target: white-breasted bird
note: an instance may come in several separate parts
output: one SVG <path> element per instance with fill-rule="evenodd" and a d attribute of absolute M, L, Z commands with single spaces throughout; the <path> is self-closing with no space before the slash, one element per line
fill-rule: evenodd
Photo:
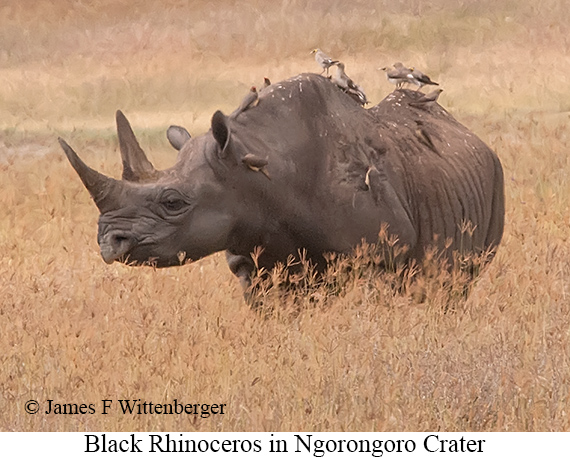
<path fill-rule="evenodd" d="M 362 105 L 368 103 L 366 96 L 362 88 L 353 81 L 345 72 L 345 66 L 341 61 L 336 64 L 337 68 L 335 74 L 331 77 L 331 81 L 333 82 L 340 88 L 350 95 L 357 101 Z"/>
<path fill-rule="evenodd" d="M 410 68 L 410 73 L 408 77 L 410 82 L 418 86 L 419 91 L 423 86 L 428 85 L 439 85 L 438 83 L 431 80 L 430 77 L 418 70 L 413 67 Z"/>
<path fill-rule="evenodd" d="M 430 104 L 436 102 L 443 89 L 439 88 L 429 93 L 424 95 L 415 101 L 409 103 L 409 105 L 416 106 L 425 106 L 426 104 Z"/>
<path fill-rule="evenodd" d="M 311 50 L 311 54 L 315 54 L 315 61 L 323 68 L 323 72 L 321 72 L 321 76 L 326 70 L 328 76 L 329 68 L 339 62 L 331 58 L 318 48 Z"/>
<path fill-rule="evenodd" d="M 410 80 L 411 70 L 403 65 L 400 61 L 393 64 L 393 68 L 387 67 L 380 68 L 387 73 L 386 74 L 388 82 L 395 84 L 397 89 L 401 88 L 405 83 L 411 83 L 412 81 Z"/>
<path fill-rule="evenodd" d="M 367 170 L 364 181 L 366 190 L 370 192 L 375 202 L 378 203 L 382 200 L 381 184 L 382 180 L 381 178 L 381 174 L 377 168 L 372 164 Z"/>

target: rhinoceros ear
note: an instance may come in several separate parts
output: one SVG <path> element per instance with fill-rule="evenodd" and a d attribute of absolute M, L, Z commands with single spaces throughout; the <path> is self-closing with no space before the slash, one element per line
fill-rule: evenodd
<path fill-rule="evenodd" d="M 212 118 L 211 125 L 212 133 L 215 139 L 220 146 L 221 150 L 220 158 L 223 158 L 227 156 L 229 143 L 230 143 L 230 130 L 227 118 L 222 112 L 218 110 L 214 114 Z"/>
<path fill-rule="evenodd" d="M 168 129 L 166 134 L 168 139 L 170 143 L 178 152 L 191 137 L 190 133 L 183 127 L 174 125 L 171 125 Z"/>
<path fill-rule="evenodd" d="M 134 182 L 145 182 L 157 180 L 158 172 L 147 158 L 144 152 L 140 146 L 128 121 L 124 114 L 119 110 L 116 114 L 116 120 L 119 142 L 123 165 L 123 170 L 122 179 Z"/>

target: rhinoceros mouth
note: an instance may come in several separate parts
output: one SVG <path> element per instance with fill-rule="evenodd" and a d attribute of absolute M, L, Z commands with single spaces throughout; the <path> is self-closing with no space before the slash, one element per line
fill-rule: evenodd
<path fill-rule="evenodd" d="M 136 245 L 136 239 L 131 233 L 123 231 L 114 230 L 104 235 L 100 241 L 100 250 L 102 258 L 108 265 L 116 261 L 120 261 L 124 263 L 127 259 L 129 251 Z"/>
<path fill-rule="evenodd" d="M 107 246 L 102 246 L 100 250 L 101 255 L 103 259 L 107 264 L 111 264 L 116 261 L 118 261 L 122 263 L 126 263 L 128 259 L 128 255 L 125 253 L 118 253 L 114 251 L 111 247 Z"/>

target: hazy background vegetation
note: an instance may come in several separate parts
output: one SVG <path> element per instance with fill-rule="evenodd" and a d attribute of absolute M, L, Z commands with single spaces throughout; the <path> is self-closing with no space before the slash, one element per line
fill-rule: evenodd
<path fill-rule="evenodd" d="M 200 430 L 204 431 L 393 430 L 570 430 L 570 361 L 569 136 L 570 12 L 566 1 L 499 0 L 489 1 L 230 1 L 4 1 L 0 6 L 0 340 L 0 430 Z M 114 127 L 114 111 L 121 108 L 130 119 L 143 147 L 159 168 L 172 164 L 176 156 L 163 135 L 170 123 L 185 125 L 194 136 L 206 131 L 214 110 L 232 111 L 252 84 L 260 85 L 264 75 L 276 81 L 307 71 L 320 71 L 308 51 L 317 46 L 345 62 L 348 74 L 363 86 L 374 105 L 393 89 L 378 68 L 399 61 L 422 69 L 445 88 L 439 102 L 498 152 L 505 169 L 507 216 L 504 243 L 466 302 L 445 313 L 449 298 L 436 277 L 429 285 L 427 299 L 420 303 L 409 294 L 394 295 L 381 279 L 349 281 L 343 293 L 319 306 L 300 299 L 300 312 L 273 296 L 278 312 L 266 318 L 245 306 L 238 285 L 219 254 L 182 268 L 159 271 L 103 264 L 95 241 L 98 212 L 57 145 L 57 136 L 65 137 L 91 166 L 119 178 L 120 162 Z M 128 416 L 99 414 L 99 402 L 104 398 L 229 404 L 226 415 L 202 419 L 184 416 Z M 98 414 L 81 416 L 27 415 L 22 407 L 30 399 L 83 403 L 96 403 Z"/>

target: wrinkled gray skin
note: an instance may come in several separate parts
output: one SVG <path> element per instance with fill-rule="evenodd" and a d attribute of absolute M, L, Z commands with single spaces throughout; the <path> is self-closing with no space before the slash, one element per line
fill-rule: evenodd
<path fill-rule="evenodd" d="M 250 256 L 256 247 L 263 247 L 258 266 L 269 269 L 303 249 L 319 269 L 325 265 L 324 252 L 348 253 L 363 240 L 376 242 L 381 225 L 387 223 L 389 233 L 397 236 L 400 244 L 410 247 L 399 260 L 420 259 L 432 245 L 450 254 L 454 250 L 478 253 L 496 248 L 502 238 L 504 219 L 503 171 L 497 156 L 480 140 L 436 103 L 420 108 L 408 105 L 423 95 L 414 91 L 396 90 L 376 106 L 367 111 L 323 76 L 303 74 L 261 90 L 258 105 L 233 118 L 215 112 L 208 133 L 188 140 L 182 128 L 169 140 L 180 150 L 174 167 L 158 172 L 147 159 L 122 112 L 117 112 L 117 125 L 124 170 L 122 180 L 111 179 L 87 167 L 62 139 L 60 143 L 100 210 L 98 238 L 103 260 L 170 267 L 226 249 L 230 269 L 239 277 L 243 286 L 248 288 L 254 267 Z M 266 175 L 241 163 L 247 153 L 267 160 Z M 472 235 L 462 233 L 461 225 L 468 220 L 476 227 Z"/>

